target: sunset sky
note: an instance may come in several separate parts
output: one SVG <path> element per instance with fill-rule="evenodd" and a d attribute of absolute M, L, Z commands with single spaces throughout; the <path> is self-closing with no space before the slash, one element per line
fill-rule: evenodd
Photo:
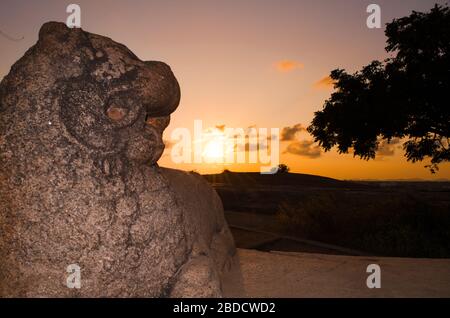
<path fill-rule="evenodd" d="M 383 25 L 394 18 L 409 15 L 412 10 L 427 11 L 436 3 L 444 3 L 448 1 L 408 0 L 335 0 L 285 1 L 281 0 L 161 1 L 132 0 L 128 1 L 46 1 L 2 0 L 0 4 L 0 30 L 10 36 L 25 39 L 15 42 L 0 34 L 0 78 L 6 75 L 12 65 L 37 39 L 39 27 L 45 22 L 52 20 L 66 22 L 66 6 L 72 2 L 81 5 L 81 21 L 83 30 L 107 36 L 126 45 L 142 60 L 162 60 L 170 65 L 180 83 L 182 94 L 181 103 L 165 133 L 168 147 L 159 162 L 163 166 L 202 172 L 219 172 L 225 168 L 235 171 L 260 171 L 257 164 L 174 164 L 170 156 L 171 132 L 176 128 L 183 127 L 193 130 L 194 120 L 202 120 L 204 128 L 220 132 L 225 127 L 241 128 L 254 127 L 285 129 L 285 140 L 280 143 L 280 162 L 287 164 L 293 172 L 314 174 L 343 179 L 450 179 L 450 164 L 441 165 L 439 173 L 432 175 L 423 167 L 427 162 L 412 164 L 405 161 L 400 143 L 384 146 L 378 159 L 367 162 L 349 155 L 339 155 L 334 151 L 325 154 L 311 142 L 311 138 L 304 130 L 312 120 L 314 111 L 320 110 L 332 91 L 327 75 L 337 67 L 353 72 L 375 59 L 386 58 L 384 29 L 368 29 L 366 25 L 366 7 L 373 2 L 381 5 Z"/>

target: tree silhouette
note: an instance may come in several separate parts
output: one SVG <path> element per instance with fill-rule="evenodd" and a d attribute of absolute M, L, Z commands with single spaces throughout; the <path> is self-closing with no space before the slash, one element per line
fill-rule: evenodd
<path fill-rule="evenodd" d="M 450 155 L 449 145 L 450 129 L 450 105 L 449 100 L 450 84 L 450 10 L 448 6 L 435 5 L 428 13 L 413 12 L 409 16 L 394 20 L 386 26 L 387 45 L 385 50 L 393 56 L 383 61 L 374 61 L 356 73 L 350 74 L 340 68 L 332 71 L 330 76 L 334 83 L 335 91 L 325 103 L 322 111 L 317 111 L 308 130 L 326 152 L 336 145 L 339 153 L 347 153 L 352 147 L 354 155 L 366 160 L 375 158 L 379 143 L 384 139 L 389 141 L 393 138 L 401 138 L 405 140 L 403 147 L 408 161 L 416 162 L 421 161 L 427 157 L 431 158 L 431 165 L 426 166 L 434 173 L 438 168 L 439 163 L 449 161 Z"/>
<path fill-rule="evenodd" d="M 280 164 L 278 165 L 278 169 L 277 173 L 287 173 L 291 170 L 290 169 L 286 164 Z"/>

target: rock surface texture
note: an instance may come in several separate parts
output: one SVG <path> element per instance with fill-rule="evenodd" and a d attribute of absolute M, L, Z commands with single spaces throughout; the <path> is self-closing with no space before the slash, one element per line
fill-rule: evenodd
<path fill-rule="evenodd" d="M 105 37 L 66 27 L 63 23 L 50 22 L 42 26 L 37 43 L 16 63 L 0 85 L 0 297 L 137 297 L 220 296 L 223 276 L 231 265 L 235 252 L 234 242 L 223 216 L 223 209 L 219 197 L 199 175 L 159 168 L 156 163 L 163 151 L 162 133 L 179 103 L 180 89 L 171 69 L 165 63 L 140 61 L 128 48 Z M 67 266 L 77 264 L 81 270 L 81 288 L 67 288 Z"/>

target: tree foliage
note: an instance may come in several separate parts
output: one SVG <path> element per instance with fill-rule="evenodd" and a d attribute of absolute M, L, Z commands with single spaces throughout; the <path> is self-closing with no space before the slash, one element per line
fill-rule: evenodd
<path fill-rule="evenodd" d="M 308 130 L 319 144 L 327 151 L 336 146 L 339 153 L 348 153 L 351 148 L 355 155 L 367 160 L 375 158 L 380 141 L 401 138 L 405 141 L 403 145 L 407 159 L 413 162 L 422 161 L 427 157 L 431 158 L 430 170 L 434 173 L 439 163 L 449 161 L 450 113 L 449 97 L 450 89 L 450 7 L 436 5 L 430 12 L 424 13 L 414 12 L 409 16 L 394 20 L 386 26 L 387 45 L 385 50 L 392 56 L 384 61 L 374 61 L 354 74 L 350 74 L 342 69 L 333 70 L 330 76 L 334 83 L 335 91 L 325 103 L 322 111 L 317 111 Z"/>
<path fill-rule="evenodd" d="M 279 163 L 277 172 L 280 173 L 287 173 L 291 170 L 290 169 L 286 164 L 280 164 Z"/>

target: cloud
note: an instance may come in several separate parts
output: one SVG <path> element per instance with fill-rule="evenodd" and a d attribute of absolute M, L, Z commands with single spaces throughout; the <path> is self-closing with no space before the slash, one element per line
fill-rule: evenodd
<path fill-rule="evenodd" d="M 255 143 L 251 143 L 247 140 L 249 139 L 249 135 L 245 133 L 245 140 L 246 140 L 245 144 L 238 143 L 237 141 L 235 145 L 234 144 L 234 149 L 235 151 L 244 152 L 256 151 L 261 150 L 265 150 L 269 149 L 272 141 L 278 138 L 274 135 L 270 136 L 259 136 L 257 142 Z M 258 141 L 262 140 L 260 139 L 266 139 L 266 143 L 264 143 L 260 145 Z M 236 135 L 232 138 L 236 138 L 240 136 Z M 249 147 L 252 146 L 251 148 Z"/>
<path fill-rule="evenodd" d="M 163 139 L 163 142 L 165 146 L 165 149 L 168 149 L 172 148 L 172 147 L 175 143 L 171 140 L 167 139 Z"/>
<path fill-rule="evenodd" d="M 383 140 L 379 143 L 377 151 L 377 155 L 382 156 L 393 156 L 395 155 L 395 151 L 396 145 L 398 145 L 400 143 L 400 139 L 398 138 L 393 138 L 388 142 L 387 140 Z"/>
<path fill-rule="evenodd" d="M 235 151 L 244 152 L 256 151 L 260 150 L 264 150 L 269 149 L 269 143 L 267 143 L 263 145 L 253 144 L 248 143 L 250 142 L 246 142 L 245 145 L 237 144 L 235 146 Z M 250 150 L 250 145 L 252 145 L 252 147 Z"/>
<path fill-rule="evenodd" d="M 304 68 L 304 64 L 293 60 L 282 60 L 275 63 L 275 65 L 276 69 L 280 72 L 282 72 L 287 73 L 285 72 L 290 72 L 297 69 L 302 69 Z"/>
<path fill-rule="evenodd" d="M 301 132 L 305 130 L 306 130 L 301 124 L 297 124 L 291 127 L 284 127 L 281 132 L 281 141 L 292 141 L 296 139 L 296 135 Z"/>
<path fill-rule="evenodd" d="M 334 83 L 333 79 L 329 76 L 326 76 L 318 81 L 313 85 L 315 89 L 320 90 L 330 90 L 334 87 Z"/>
<path fill-rule="evenodd" d="M 305 140 L 301 141 L 295 141 L 289 144 L 285 152 L 283 153 L 287 153 L 295 155 L 302 156 L 310 158 L 316 158 L 320 157 L 321 153 L 321 150 L 319 146 L 315 144 L 313 140 Z"/>

